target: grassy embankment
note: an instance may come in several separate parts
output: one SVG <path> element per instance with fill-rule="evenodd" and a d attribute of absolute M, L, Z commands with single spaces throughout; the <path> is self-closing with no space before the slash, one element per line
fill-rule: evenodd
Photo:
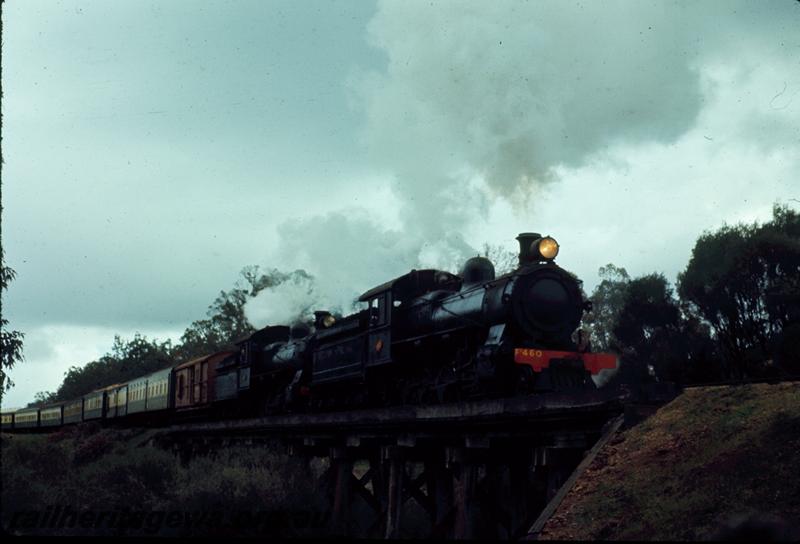
<path fill-rule="evenodd" d="M 184 464 L 172 453 L 151 446 L 138 447 L 144 435 L 140 430 L 102 430 L 92 425 L 50 434 L 2 436 L 2 523 L 5 530 L 16 534 L 101 535 L 131 534 L 144 535 L 226 535 L 311 536 L 318 534 L 323 508 L 315 477 L 322 467 L 314 467 L 288 456 L 275 447 L 227 448 L 212 456 L 198 456 Z"/>
<path fill-rule="evenodd" d="M 542 532 L 542 539 L 613 540 L 693 540 L 713 538 L 722 527 L 753 515 L 765 518 L 776 516 L 789 525 L 800 523 L 800 383 L 774 384 L 689 389 L 646 421 L 614 437 L 577 482 Z"/>

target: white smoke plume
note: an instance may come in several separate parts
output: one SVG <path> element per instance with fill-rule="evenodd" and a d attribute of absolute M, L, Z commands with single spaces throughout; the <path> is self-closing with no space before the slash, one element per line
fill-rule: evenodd
<path fill-rule="evenodd" d="M 685 25 L 686 12 L 660 3 L 636 2 L 569 4 L 559 2 L 508 3 L 482 2 L 382 2 L 368 29 L 370 43 L 386 53 L 388 63 L 385 72 L 364 74 L 354 82 L 355 102 L 365 106 L 367 121 L 363 136 L 379 165 L 391 168 L 408 217 L 425 230 L 433 233 L 474 218 L 471 208 L 448 207 L 450 194 L 462 194 L 465 180 L 474 175 L 484 180 L 489 191 L 487 198 L 511 196 L 517 190 L 527 193 L 554 179 L 553 168 L 559 165 L 578 166 L 593 154 L 620 140 L 672 141 L 690 127 L 701 106 L 698 74 L 691 63 L 699 47 L 693 27 Z M 442 222 L 442 208 L 449 212 Z"/>
<path fill-rule="evenodd" d="M 314 278 L 300 271 L 291 274 L 286 280 L 275 286 L 266 288 L 245 303 L 244 309 L 245 315 L 250 323 L 258 328 L 268 325 L 283 324 L 292 324 L 301 320 L 306 320 L 313 316 L 313 312 L 319 302 L 319 297 L 316 291 Z"/>
<path fill-rule="evenodd" d="M 455 268 L 467 258 L 478 253 L 462 236 L 469 226 L 475 232 L 495 198 L 510 200 L 518 213 L 531 214 L 540 188 L 556 181 L 563 168 L 583 166 L 618 143 L 663 144 L 675 141 L 694 125 L 703 105 L 700 68 L 717 51 L 739 47 L 737 28 L 768 29 L 762 22 L 776 17 L 762 12 L 786 8 L 760 5 L 756 10 L 745 2 L 667 3 L 661 1 L 568 2 L 479 2 L 381 2 L 367 29 L 369 43 L 386 55 L 385 68 L 355 72 L 348 80 L 351 103 L 365 117 L 360 137 L 375 170 L 389 177 L 399 224 L 390 227 L 368 210 L 344 210 L 288 222 L 279 228 L 280 245 L 272 265 L 303 268 L 315 277 L 314 295 L 327 309 L 348 308 L 358 293 L 416 267 Z M 260 306 L 276 304 L 282 299 L 262 295 L 248 306 L 255 316 Z M 531 230 L 542 227 L 531 222 Z"/>
<path fill-rule="evenodd" d="M 292 323 L 300 318 L 307 318 L 320 309 L 347 314 L 356 308 L 355 302 L 359 295 L 370 288 L 402 274 L 413 268 L 435 267 L 456 270 L 471 249 L 458 234 L 447 235 L 431 242 L 407 235 L 398 230 L 384 227 L 379 221 L 363 210 L 354 209 L 343 212 L 332 212 L 323 216 L 286 222 L 279 227 L 280 247 L 273 256 L 274 262 L 299 268 L 311 275 L 314 279 L 298 278 L 264 290 L 245 305 L 245 315 L 253 326 L 262 327 L 268 324 Z"/>

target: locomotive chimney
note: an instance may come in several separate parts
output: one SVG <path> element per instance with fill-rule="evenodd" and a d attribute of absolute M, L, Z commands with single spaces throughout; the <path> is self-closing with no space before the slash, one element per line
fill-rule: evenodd
<path fill-rule="evenodd" d="M 531 261 L 531 252 L 530 248 L 533 241 L 541 238 L 541 234 L 537 233 L 520 233 L 516 238 L 520 244 L 519 261 L 519 267 L 523 266 Z"/>

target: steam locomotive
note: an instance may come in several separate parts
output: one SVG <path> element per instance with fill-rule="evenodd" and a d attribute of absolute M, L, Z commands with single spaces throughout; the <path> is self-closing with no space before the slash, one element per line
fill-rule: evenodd
<path fill-rule="evenodd" d="M 596 387 L 590 376 L 617 366 L 614 354 L 590 353 L 588 341 L 578 329 L 583 313 L 591 310 L 591 302 L 584 299 L 579 280 L 554 262 L 560 247 L 552 237 L 525 232 L 517 237 L 520 247 L 518 268 L 498 277 L 490 260 L 482 257 L 469 258 L 459 275 L 435 269 L 415 270 L 373 288 L 359 297 L 365 309 L 339 319 L 327 311 L 316 311 L 313 326 L 302 323 L 266 327 L 237 342 L 235 350 L 215 353 L 121 384 L 115 384 L 60 405 L 3 414 L 3 428 L 49 427 L 93 419 L 134 419 L 157 415 L 168 417 L 201 413 L 228 416 L 426 403 L 440 403 Z"/>
<path fill-rule="evenodd" d="M 518 268 L 497 278 L 491 261 L 482 257 L 469 258 L 459 275 L 433 269 L 415 270 L 364 292 L 358 299 L 367 306 L 361 311 L 337 320 L 329 311 L 316 311 L 313 333 L 307 326 L 268 327 L 255 334 L 243 345 L 237 371 L 255 384 L 256 398 L 272 408 L 312 408 L 356 407 L 414 403 L 439 403 L 581 388 L 595 388 L 591 375 L 616 367 L 616 356 L 589 352 L 588 340 L 578 329 L 583 313 L 591 310 L 591 302 L 584 299 L 579 279 L 553 262 L 560 247 L 552 237 L 525 232 L 517 237 L 520 247 Z"/>

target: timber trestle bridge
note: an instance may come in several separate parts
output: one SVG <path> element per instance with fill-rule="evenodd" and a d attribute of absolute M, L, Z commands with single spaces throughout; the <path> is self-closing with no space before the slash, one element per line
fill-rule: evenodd
<path fill-rule="evenodd" d="M 404 524 L 414 523 L 414 535 L 451 539 L 480 538 L 508 539 L 535 538 L 532 526 L 589 451 L 625 410 L 625 397 L 616 392 L 598 391 L 568 394 L 544 394 L 535 396 L 431 406 L 410 406 L 315 414 L 290 414 L 251 419 L 174 425 L 160 430 L 150 437 L 150 443 L 177 451 L 184 457 L 234 444 L 283 443 L 292 456 L 327 458 L 327 466 L 318 488 L 328 496 L 327 534 L 355 538 L 397 538 L 409 534 Z M 407 519 L 411 503 L 415 502 L 416 518 Z"/>

